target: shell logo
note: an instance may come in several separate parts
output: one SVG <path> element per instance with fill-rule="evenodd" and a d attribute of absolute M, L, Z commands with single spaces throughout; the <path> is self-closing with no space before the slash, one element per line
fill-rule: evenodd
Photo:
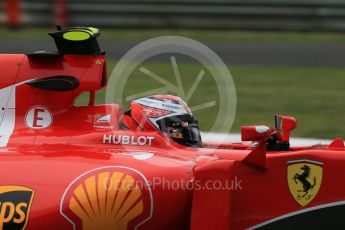
<path fill-rule="evenodd" d="M 134 229 L 143 224 L 152 217 L 153 208 L 152 191 L 145 177 L 139 172 L 133 169 L 119 166 L 109 166 L 92 170 L 83 174 L 73 181 L 65 192 L 61 202 L 60 209 L 61 214 L 72 224 L 74 229 L 91 230 L 97 229 L 108 230 L 121 230 Z"/>

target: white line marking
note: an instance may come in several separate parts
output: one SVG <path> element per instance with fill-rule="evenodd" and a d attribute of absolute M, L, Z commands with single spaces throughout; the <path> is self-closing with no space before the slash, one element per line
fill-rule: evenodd
<path fill-rule="evenodd" d="M 160 88 L 155 89 L 151 90 L 150 90 L 136 94 L 132 95 L 126 97 L 126 102 L 132 101 L 146 96 L 150 96 L 156 94 L 165 94 L 169 92 L 169 88 L 167 87 L 162 87 Z"/>
<path fill-rule="evenodd" d="M 232 133 L 230 134 L 218 133 L 206 132 L 202 132 L 202 136 L 203 140 L 214 143 L 226 143 L 241 142 L 241 135 Z M 323 139 L 302 138 L 291 138 L 290 140 L 291 146 L 307 146 L 319 144 L 327 144 L 331 143 L 331 140 Z"/>
<path fill-rule="evenodd" d="M 176 58 L 174 56 L 170 56 L 171 62 L 173 69 L 175 78 L 177 83 L 178 91 L 178 93 L 177 91 L 179 97 L 185 98 L 186 96 L 184 91 L 184 87 L 182 83 L 181 76 L 177 65 Z"/>
<path fill-rule="evenodd" d="M 205 109 L 216 106 L 216 101 L 213 101 L 205 103 L 199 105 L 193 106 L 191 108 L 192 112 L 193 112 Z"/>
<path fill-rule="evenodd" d="M 141 72 L 145 74 L 155 80 L 159 82 L 164 85 L 170 89 L 170 91 L 176 91 L 177 93 L 178 89 L 175 85 L 171 84 L 171 83 L 160 76 L 152 72 L 146 68 L 144 67 L 142 67 L 138 70 Z"/>
<path fill-rule="evenodd" d="M 15 128 L 16 118 L 16 89 L 17 87 L 35 79 L 31 79 L 0 89 L 0 96 L 2 100 L 6 100 L 7 101 L 7 105 L 6 106 L 2 105 L 0 106 L 4 106 L 5 110 L 3 114 L 2 115 L 2 122 L 0 119 L 0 147 L 6 147 L 12 135 Z M 6 94 L 7 96 L 9 98 L 6 98 Z"/>
<path fill-rule="evenodd" d="M 186 97 L 186 101 L 189 102 L 189 101 L 193 95 L 198 86 L 203 78 L 205 74 L 205 72 L 202 68 L 199 73 L 197 77 L 190 88 Z"/>
<path fill-rule="evenodd" d="M 307 162 L 320 165 L 324 165 L 322 164 L 324 163 L 316 161 L 307 159 L 297 159 L 299 160 L 294 160 L 288 161 L 288 164 L 295 163 Z"/>

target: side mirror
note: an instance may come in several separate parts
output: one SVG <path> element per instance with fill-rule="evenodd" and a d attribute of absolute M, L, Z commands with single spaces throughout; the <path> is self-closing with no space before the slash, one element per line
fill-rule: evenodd
<path fill-rule="evenodd" d="M 283 132 L 282 139 L 283 142 L 289 142 L 290 136 L 291 131 L 295 129 L 297 125 L 297 122 L 295 118 L 290 116 L 286 116 L 279 115 L 275 116 L 275 125 L 276 129 Z"/>

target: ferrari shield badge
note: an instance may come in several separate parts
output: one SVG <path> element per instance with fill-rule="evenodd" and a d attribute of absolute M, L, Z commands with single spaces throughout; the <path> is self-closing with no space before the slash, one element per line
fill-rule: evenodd
<path fill-rule="evenodd" d="M 288 161 L 287 178 L 289 189 L 292 195 L 297 202 L 303 207 L 309 204 L 317 195 L 320 189 L 322 181 L 323 173 L 323 163 L 305 159 L 299 160 Z"/>

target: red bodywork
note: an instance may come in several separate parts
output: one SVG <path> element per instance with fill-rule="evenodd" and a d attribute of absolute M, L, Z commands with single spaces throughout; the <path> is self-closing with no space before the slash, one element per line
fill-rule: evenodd
<path fill-rule="evenodd" d="M 337 140 L 330 146 L 291 147 L 288 151 L 266 151 L 260 144 L 260 140 L 264 143 L 269 136 L 255 136 L 258 146 L 241 143 L 224 145 L 216 148 L 210 144 L 203 148 L 187 148 L 176 144 L 163 134 L 125 131 L 118 130 L 118 123 L 121 111 L 117 104 L 93 105 L 92 96 L 88 106 L 74 106 L 74 100 L 83 92 L 94 92 L 105 87 L 107 75 L 105 56 L 101 55 L 65 55 L 46 57 L 19 54 L 15 55 L 0 55 L 0 67 L 1 71 L 0 86 L 1 109 L 0 116 L 0 229 L 180 229 L 226 229 L 230 230 L 249 229 L 321 229 L 325 226 L 338 226 L 345 222 L 342 218 L 345 208 L 345 186 L 341 183 L 345 170 L 345 152 L 342 140 Z M 317 193 L 310 188 L 310 194 L 314 193 L 307 204 L 299 204 L 289 186 L 289 165 L 304 161 L 322 168 L 322 176 L 314 177 L 319 187 Z M 28 83 L 34 80 L 61 75 L 75 77 L 80 83 L 75 89 L 67 91 L 53 91 L 34 87 Z M 243 131 L 248 140 L 255 140 L 248 132 L 252 132 L 250 127 Z M 295 184 L 301 183 L 296 179 Z"/>

